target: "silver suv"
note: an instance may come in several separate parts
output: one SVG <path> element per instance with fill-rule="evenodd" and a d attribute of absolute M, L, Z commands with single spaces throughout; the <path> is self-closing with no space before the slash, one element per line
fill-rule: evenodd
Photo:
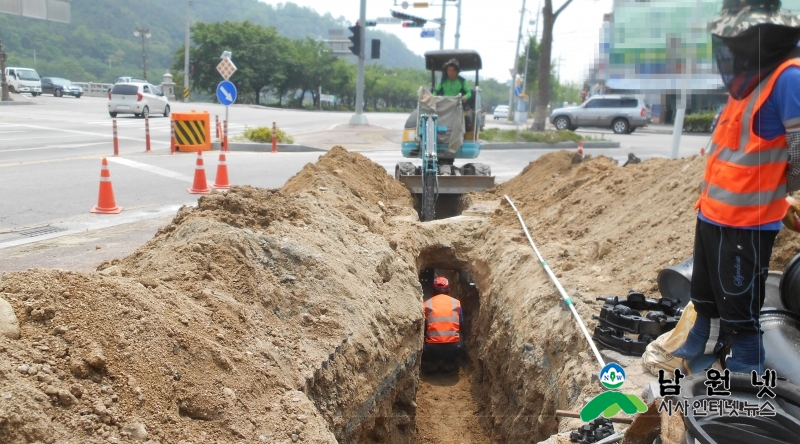
<path fill-rule="evenodd" d="M 615 134 L 630 134 L 637 128 L 647 126 L 650 118 L 650 111 L 642 99 L 616 95 L 597 95 L 590 98 L 581 105 L 556 109 L 551 112 L 549 120 L 558 130 L 574 130 L 580 127 L 598 127 L 611 128 Z"/>

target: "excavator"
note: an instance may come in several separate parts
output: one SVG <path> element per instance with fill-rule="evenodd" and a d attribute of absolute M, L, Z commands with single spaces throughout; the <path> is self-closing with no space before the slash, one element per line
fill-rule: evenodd
<path fill-rule="evenodd" d="M 414 195 L 419 205 L 420 220 L 424 222 L 434 220 L 438 213 L 447 213 L 441 205 L 436 205 L 441 196 L 447 196 L 448 203 L 452 204 L 459 196 L 472 191 L 480 191 L 493 187 L 495 180 L 488 165 L 480 163 L 467 163 L 460 166 L 455 165 L 455 159 L 476 159 L 481 150 L 480 132 L 484 125 L 485 113 L 482 109 L 479 74 L 482 64 L 480 55 L 474 50 L 459 49 L 430 51 L 425 53 L 426 69 L 431 71 L 431 90 L 420 87 L 417 109 L 413 111 L 406 122 L 402 136 L 401 149 L 403 157 L 421 160 L 420 166 L 410 162 L 401 162 L 396 165 L 395 178 L 403 183 Z M 475 71 L 475 84 L 471 99 L 462 104 L 461 96 L 453 97 L 432 96 L 431 92 L 437 85 L 437 72 L 442 72 L 443 67 L 450 59 L 457 59 L 461 72 Z"/>

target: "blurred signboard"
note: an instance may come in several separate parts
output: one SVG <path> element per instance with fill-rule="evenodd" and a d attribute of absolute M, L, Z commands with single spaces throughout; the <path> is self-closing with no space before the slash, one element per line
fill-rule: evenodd
<path fill-rule="evenodd" d="M 71 5 L 69 0 L 0 0 L 0 13 L 5 13 L 27 17 L 52 21 L 67 23 L 71 23 Z"/>

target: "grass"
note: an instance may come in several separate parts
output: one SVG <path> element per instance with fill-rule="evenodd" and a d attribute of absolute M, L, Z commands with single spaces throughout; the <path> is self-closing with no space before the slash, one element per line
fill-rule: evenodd
<path fill-rule="evenodd" d="M 246 142 L 244 141 L 263 143 L 271 143 L 272 139 L 272 128 L 267 126 L 250 128 L 246 126 L 242 135 L 234 137 L 232 141 Z M 293 143 L 294 141 L 293 137 L 284 132 L 279 128 L 277 128 L 277 139 L 278 143 Z"/>
<path fill-rule="evenodd" d="M 544 131 L 518 130 L 505 130 L 494 128 L 484 130 L 479 134 L 482 141 L 503 142 L 529 142 L 550 143 L 567 142 L 590 141 L 595 141 L 606 140 L 601 136 L 583 136 L 572 131 L 567 130 L 557 131 L 548 130 Z"/>

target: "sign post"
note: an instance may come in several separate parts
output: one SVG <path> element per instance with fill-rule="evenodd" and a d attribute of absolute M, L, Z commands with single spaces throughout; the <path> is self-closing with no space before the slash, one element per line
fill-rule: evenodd
<path fill-rule="evenodd" d="M 228 109 L 230 105 L 234 103 L 237 97 L 237 91 L 234 84 L 228 80 L 237 69 L 230 59 L 231 55 L 230 51 L 224 51 L 221 57 L 222 61 L 217 65 L 216 69 L 220 73 L 224 80 L 218 84 L 216 91 L 217 98 L 220 103 L 225 106 L 225 125 L 227 128 L 228 118 Z M 227 143 L 227 130 L 223 136 L 226 151 L 228 150 Z"/>

